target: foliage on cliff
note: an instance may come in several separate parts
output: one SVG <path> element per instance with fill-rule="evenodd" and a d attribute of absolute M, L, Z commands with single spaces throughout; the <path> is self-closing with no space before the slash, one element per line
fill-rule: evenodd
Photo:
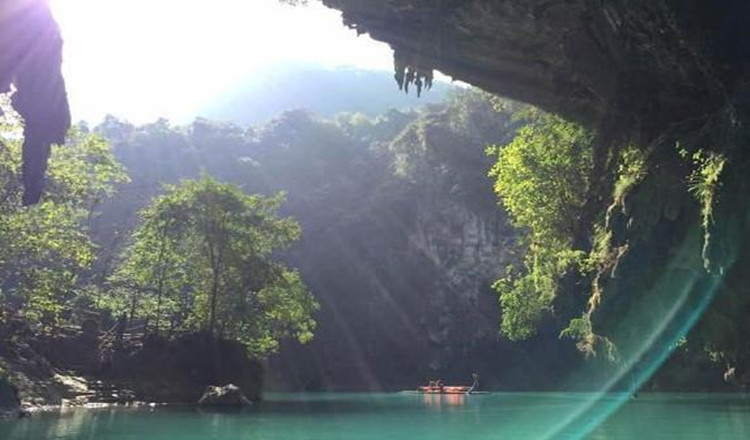
<path fill-rule="evenodd" d="M 496 284 L 504 308 L 503 329 L 510 337 L 521 338 L 531 335 L 541 313 L 563 319 L 564 335 L 578 339 L 580 348 L 590 354 L 603 352 L 622 365 L 636 364 L 659 365 L 674 346 L 692 353 L 703 351 L 705 357 L 724 363 L 730 380 L 746 384 L 750 379 L 747 347 L 739 336 L 740 315 L 747 312 L 743 271 L 746 241 L 741 231 L 747 226 L 746 178 L 748 133 L 743 123 L 748 118 L 747 103 L 740 99 L 688 123 L 676 124 L 649 145 L 599 132 L 595 136 L 578 132 L 583 150 L 565 148 L 572 144 L 564 138 L 547 136 L 570 124 L 549 115 L 538 129 L 533 124 L 521 129 L 510 145 L 489 150 L 499 158 L 492 173 L 497 178 L 496 190 L 517 225 L 526 231 L 526 260 L 520 275 L 507 277 Z M 594 173 L 591 158 L 603 142 L 609 142 L 604 158 L 610 171 Z M 585 210 L 594 206 L 593 216 L 584 217 Z M 692 328 L 684 345 L 676 344 Z M 587 239 L 574 240 L 582 230 Z M 561 186 L 568 191 L 552 191 Z"/>
<path fill-rule="evenodd" d="M 501 279 L 495 285 L 503 309 L 502 330 L 510 339 L 524 339 L 533 334 L 544 313 L 551 311 L 560 278 L 568 271 L 580 271 L 586 255 L 584 250 L 571 248 L 579 214 L 584 204 L 588 188 L 587 178 L 592 166 L 591 150 L 592 134 L 575 124 L 533 109 L 528 109 L 516 116 L 524 122 L 513 140 L 508 145 L 488 147 L 488 153 L 498 158 L 489 175 L 495 178 L 494 190 L 513 220 L 514 226 L 523 231 L 521 243 L 526 250 L 523 267 Z"/>
<path fill-rule="evenodd" d="M 743 21 L 750 10 L 748 2 L 732 0 L 714 2 L 633 0 L 600 2 L 576 1 L 564 3 L 541 1 L 392 2 L 383 5 L 361 0 L 323 0 L 327 4 L 342 11 L 344 23 L 394 47 L 397 78 L 409 73 L 412 80 L 430 76 L 433 67 L 492 92 L 541 106 L 594 129 L 592 167 L 573 245 L 589 255 L 591 270 L 585 277 L 563 277 L 554 296 L 582 312 L 570 331 L 584 336 L 583 345 L 590 347 L 596 340 L 625 353 L 647 340 L 667 348 L 686 329 L 713 299 L 713 304 L 691 336 L 693 340 L 721 340 L 722 350 L 709 341 L 703 345 L 717 358 L 750 371 L 749 351 L 727 323 L 741 324 L 737 317 L 747 311 L 741 272 L 745 259 L 746 200 L 747 142 L 750 36 Z M 626 149 L 643 164 L 637 177 L 623 175 L 620 161 Z M 662 314 L 685 325 L 664 326 Z M 624 329 L 642 328 L 628 334 Z"/>

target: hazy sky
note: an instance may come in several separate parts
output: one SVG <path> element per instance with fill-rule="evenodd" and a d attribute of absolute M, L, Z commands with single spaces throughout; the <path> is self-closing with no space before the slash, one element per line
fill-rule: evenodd
<path fill-rule="evenodd" d="M 392 53 L 389 47 L 343 27 L 339 13 L 314 2 L 306 7 L 292 7 L 279 4 L 277 0 L 50 0 L 65 39 L 63 68 L 74 118 L 97 122 L 105 113 L 112 113 L 138 123 L 150 121 L 162 116 L 175 120 L 189 120 L 202 105 L 240 80 L 280 62 L 315 62 L 331 67 L 347 65 L 370 69 L 392 70 Z"/>

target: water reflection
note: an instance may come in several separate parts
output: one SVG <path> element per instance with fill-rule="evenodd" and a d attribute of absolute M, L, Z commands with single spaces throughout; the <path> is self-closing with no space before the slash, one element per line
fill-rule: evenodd
<path fill-rule="evenodd" d="M 161 440 L 168 439 L 191 440 L 415 440 L 443 440 L 464 438 L 474 440 L 540 440 L 572 411 L 591 399 L 589 395 L 580 393 L 497 393 L 482 395 L 394 394 L 347 394 L 289 395 L 280 400 L 271 400 L 245 411 L 223 412 L 201 412 L 188 407 L 179 408 L 163 407 L 154 409 L 74 410 L 57 414 L 36 414 L 31 418 L 0 425 L 0 440 Z M 750 439 L 750 400 L 736 395 L 658 395 L 643 393 L 638 399 L 628 401 L 623 408 L 584 438 L 599 440 L 665 440 Z M 555 438 L 582 439 L 580 433 L 571 432 Z M 607 396 L 615 401 L 619 396 Z"/>
<path fill-rule="evenodd" d="M 465 406 L 467 397 L 465 394 L 423 394 L 423 403 L 427 406 L 438 408 L 442 406 Z"/>

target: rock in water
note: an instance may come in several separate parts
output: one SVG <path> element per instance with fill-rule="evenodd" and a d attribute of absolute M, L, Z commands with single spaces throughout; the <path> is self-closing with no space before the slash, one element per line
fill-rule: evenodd
<path fill-rule="evenodd" d="M 224 386 L 208 386 L 198 402 L 199 405 L 208 406 L 232 406 L 237 407 L 244 406 L 248 406 L 252 404 L 239 387 L 232 384 L 228 384 Z"/>

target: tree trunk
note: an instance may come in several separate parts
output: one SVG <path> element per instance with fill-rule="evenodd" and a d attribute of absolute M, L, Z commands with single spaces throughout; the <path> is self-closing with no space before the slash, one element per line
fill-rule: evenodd
<path fill-rule="evenodd" d="M 165 261 L 164 263 L 167 241 L 167 232 L 166 227 L 161 230 L 161 243 L 159 254 L 159 270 L 158 275 L 157 298 L 156 318 L 155 325 L 155 333 L 158 337 L 160 328 L 160 317 L 162 302 L 165 273 Z"/>
<path fill-rule="evenodd" d="M 218 270 L 214 269 L 212 284 L 210 305 L 209 324 L 209 332 L 212 336 L 214 335 L 216 319 L 216 311 L 218 291 Z"/>

